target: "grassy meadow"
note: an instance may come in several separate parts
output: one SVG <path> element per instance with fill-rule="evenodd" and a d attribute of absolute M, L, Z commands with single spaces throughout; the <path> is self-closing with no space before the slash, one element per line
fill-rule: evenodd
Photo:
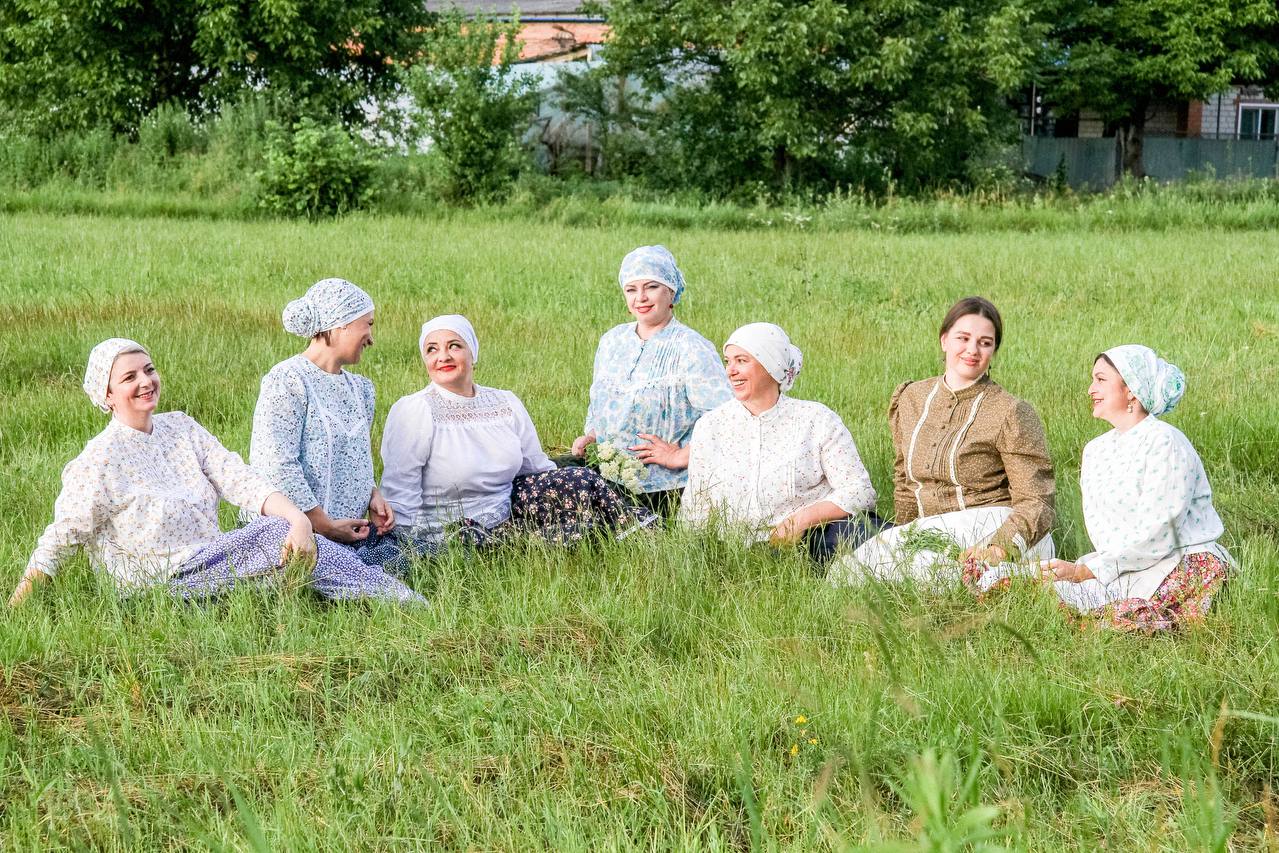
<path fill-rule="evenodd" d="M 280 308 L 318 278 L 341 275 L 363 285 L 377 301 L 375 343 L 357 369 L 377 383 L 379 429 L 390 404 L 427 381 L 415 348 L 418 325 L 436 313 L 465 312 L 476 325 L 483 351 L 476 381 L 517 391 L 549 448 L 566 446 L 580 430 L 598 335 L 627 317 L 614 277 L 622 255 L 637 244 L 659 242 L 674 250 L 690 283 L 678 316 L 717 343 L 745 321 L 778 321 L 804 351 L 806 366 L 792 394 L 825 402 L 846 419 L 890 515 L 892 455 L 884 408 L 896 384 L 938 372 L 937 323 L 953 299 L 976 292 L 994 299 L 1007 329 L 993 375 L 1042 413 L 1058 472 L 1059 554 L 1085 552 L 1077 478 L 1082 445 L 1103 431 L 1084 401 L 1093 355 L 1115 343 L 1144 342 L 1184 368 L 1189 392 L 1171 417 L 1203 455 L 1239 569 L 1204 628 L 1174 637 L 1140 638 L 1069 626 L 1047 592 L 1022 588 L 984 606 L 959 591 L 938 597 L 910 587 L 831 590 L 796 555 L 755 552 L 675 533 L 562 552 L 534 549 L 419 566 L 411 583 L 433 601 L 429 611 L 319 604 L 302 594 L 237 593 L 211 607 L 184 607 L 159 596 L 119 602 L 79 558 L 19 611 L 0 613 L 0 835 L 6 848 L 389 849 L 782 849 L 1279 850 L 1279 406 L 1279 308 L 1273 275 L 1279 232 L 1186 224 L 1157 230 L 1055 227 L 1050 233 L 887 234 L 880 230 L 735 229 L 504 221 L 465 212 L 436 219 L 369 217 L 314 224 L 69 215 L 14 210 L 0 215 L 0 574 L 7 595 L 50 515 L 61 468 L 105 422 L 78 388 L 89 348 L 106 336 L 132 336 L 150 347 L 164 380 L 161 408 L 185 410 L 246 457 L 259 378 L 270 366 L 303 346 L 279 327 Z"/>

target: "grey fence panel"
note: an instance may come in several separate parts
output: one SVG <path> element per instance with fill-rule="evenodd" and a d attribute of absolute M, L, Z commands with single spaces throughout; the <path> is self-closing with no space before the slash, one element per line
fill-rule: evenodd
<path fill-rule="evenodd" d="M 1144 141 L 1143 158 L 1147 174 L 1155 180 L 1172 181 L 1183 179 L 1191 174 L 1207 174 L 1223 179 L 1279 177 L 1279 148 L 1274 141 L 1190 138 L 1147 137 Z M 1023 137 L 1021 147 L 1024 169 L 1030 174 L 1050 179 L 1063 168 L 1068 185 L 1077 188 L 1101 189 L 1113 184 L 1117 176 L 1117 152 L 1114 138 L 1073 138 Z"/>
<path fill-rule="evenodd" d="M 1073 187 L 1080 188 L 1085 186 L 1097 189 L 1109 186 L 1114 182 L 1116 174 L 1116 155 L 1114 139 L 1094 138 L 1023 137 L 1022 142 L 1023 161 L 1027 172 L 1047 178 L 1056 175 L 1060 169 L 1064 169 L 1067 182 Z"/>

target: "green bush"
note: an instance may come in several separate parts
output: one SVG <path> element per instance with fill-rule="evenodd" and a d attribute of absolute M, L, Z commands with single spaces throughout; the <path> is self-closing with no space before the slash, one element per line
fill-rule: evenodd
<path fill-rule="evenodd" d="M 367 205 L 372 196 L 373 159 L 364 143 L 355 139 L 339 124 L 324 125 L 311 118 L 303 118 L 288 128 L 276 123 L 270 123 L 264 155 L 265 166 L 257 175 L 259 205 L 276 214 L 314 218 L 357 210 Z"/>

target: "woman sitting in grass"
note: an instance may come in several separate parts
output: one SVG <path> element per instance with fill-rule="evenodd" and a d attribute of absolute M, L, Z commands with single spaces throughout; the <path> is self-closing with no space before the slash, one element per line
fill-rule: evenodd
<path fill-rule="evenodd" d="M 626 449 L 646 465 L 647 473 L 640 482 L 642 503 L 667 516 L 677 510 L 681 491 L 687 482 L 688 441 L 697 420 L 707 411 L 732 398 L 719 357 L 710 341 L 674 317 L 674 306 L 679 303 L 685 288 L 684 277 L 670 252 L 662 246 L 643 246 L 626 255 L 617 276 L 629 311 L 636 320 L 612 328 L 601 338 L 596 354 L 584 434 L 572 443 L 573 456 L 584 457 L 588 445 L 598 440 Z"/>
<path fill-rule="evenodd" d="M 318 534 L 356 548 L 366 563 L 403 569 L 406 549 L 396 547 L 397 537 L 389 536 L 395 524 L 394 515 L 375 484 L 370 434 L 374 416 L 374 388 L 371 380 L 343 369 L 360 361 L 363 350 L 373 344 L 374 303 L 367 293 L 344 279 L 332 278 L 317 282 L 303 296 L 288 303 L 282 315 L 285 330 L 308 341 L 306 350 L 274 366 L 263 378 L 254 415 L 249 463 L 306 514 Z M 245 520 L 251 520 L 257 513 L 245 512 Z"/>
<path fill-rule="evenodd" d="M 703 416 L 696 424 L 690 446 L 689 478 L 679 515 L 682 522 L 695 526 L 721 524 L 753 541 L 767 540 L 776 546 L 802 541 L 813 559 L 824 564 L 841 544 L 854 548 L 883 526 L 873 512 L 876 494 L 850 433 L 838 415 L 820 403 L 795 399 L 788 396 L 802 365 L 802 354 L 780 327 L 767 323 L 753 323 L 737 329 L 725 344 L 726 373 L 734 398 Z"/>
<path fill-rule="evenodd" d="M 578 541 L 593 531 L 615 531 L 623 535 L 638 525 L 652 523 L 656 517 L 623 501 L 596 472 L 584 467 L 558 469 L 542 450 L 534 425 L 519 398 L 511 392 L 474 384 L 473 371 L 480 348 L 472 324 L 459 314 L 435 317 L 423 326 L 418 344 L 431 382 L 425 389 L 397 400 L 386 418 L 381 451 L 384 464 L 383 490 L 400 523 L 412 525 L 414 536 L 439 541 L 453 524 L 464 524 L 468 536 L 487 540 L 487 531 L 508 535 L 520 527 L 552 542 Z"/>
<path fill-rule="evenodd" d="M 945 370 L 940 377 L 900 385 L 891 398 L 889 417 L 895 451 L 894 500 L 896 525 L 863 545 L 831 575 L 834 582 L 853 583 L 868 575 L 885 580 L 908 578 L 932 581 L 958 581 L 964 562 L 969 572 L 1023 558 L 1046 559 L 1055 555 L 1050 530 L 1054 522 L 1055 483 L 1042 423 L 1034 409 L 990 379 L 990 365 L 1002 342 L 1002 321 L 995 306 L 981 297 L 967 297 L 954 304 L 941 324 L 939 339 Z"/>
<path fill-rule="evenodd" d="M 335 600 L 370 598 L 425 604 L 425 599 L 379 569 L 363 564 L 351 551 L 315 534 L 307 516 L 194 420 L 182 412 L 154 413 L 160 397 L 160 378 L 146 349 L 132 340 L 111 338 L 92 349 L 82 387 L 93 402 L 112 417 L 108 424 L 62 472 L 63 487 L 54 507 L 54 521 L 45 530 L 9 603 L 14 606 L 29 594 L 34 584 L 49 579 L 77 545 L 86 548 L 93 564 L 106 570 L 125 593 L 159 585 L 186 599 L 216 595 L 239 583 L 278 578 L 281 566 L 293 556 L 311 564 L 309 585 L 322 597 Z M 241 529 L 223 534 L 217 525 L 219 497 L 266 516 Z"/>
<path fill-rule="evenodd" d="M 1072 563 L 1053 559 L 1045 571 L 1046 580 L 1053 581 L 1062 601 L 1082 612 L 1095 613 L 1118 628 L 1154 632 L 1203 619 L 1234 561 L 1218 541 L 1225 531 L 1213 504 L 1209 482 L 1198 454 L 1182 432 L 1159 418 L 1176 406 L 1186 387 L 1181 371 L 1144 346 L 1128 345 L 1110 349 L 1096 359 L 1089 390 L 1093 416 L 1111 423 L 1113 429 L 1087 443 L 1083 455 L 1080 479 L 1085 526 L 1095 550 Z"/>

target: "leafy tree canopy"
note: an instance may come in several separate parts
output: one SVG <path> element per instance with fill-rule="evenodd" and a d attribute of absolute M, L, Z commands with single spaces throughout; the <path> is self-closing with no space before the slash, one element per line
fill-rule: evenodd
<path fill-rule="evenodd" d="M 133 133 L 144 115 L 163 104 L 175 102 L 196 113 L 213 109 L 248 89 L 275 91 L 293 98 L 313 110 L 331 112 L 348 121 L 358 119 L 360 99 L 389 92 L 394 84 L 394 61 L 413 57 L 433 17 L 418 0 L 62 0 L 6 0 L 0 4 L 0 105 L 34 129 L 52 132 L 98 127 Z"/>

